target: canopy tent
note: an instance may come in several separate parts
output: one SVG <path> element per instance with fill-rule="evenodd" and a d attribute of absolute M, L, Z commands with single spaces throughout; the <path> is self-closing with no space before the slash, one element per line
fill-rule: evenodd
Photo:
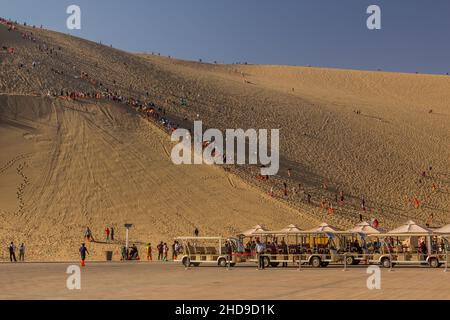
<path fill-rule="evenodd" d="M 427 233 L 431 233 L 431 230 L 425 227 L 418 225 L 414 222 L 415 221 L 410 220 L 406 222 L 406 223 L 399 227 L 388 232 L 388 234 L 410 234 Z"/>
<path fill-rule="evenodd" d="M 439 233 L 446 234 L 450 234 L 450 224 L 445 226 L 444 226 L 440 228 L 434 230 L 434 232 Z"/>
<path fill-rule="evenodd" d="M 321 233 L 319 232 L 330 233 L 334 233 L 340 231 L 340 230 L 327 224 L 328 223 L 322 223 L 317 227 L 307 231 L 307 232 L 316 233 L 314 232 Z"/>
<path fill-rule="evenodd" d="M 353 228 L 348 230 L 348 232 L 356 233 L 369 234 L 379 234 L 380 232 L 379 230 L 371 226 L 369 223 L 365 222 L 362 222 L 358 224 Z"/>
<path fill-rule="evenodd" d="M 257 225 L 245 231 L 241 232 L 241 235 L 247 236 L 251 236 L 256 233 L 265 232 L 269 230 L 264 227 L 265 226 L 259 225 Z"/>
<path fill-rule="evenodd" d="M 281 233 L 291 233 L 300 232 L 303 230 L 301 229 L 295 225 L 293 224 L 291 224 L 286 227 L 278 231 Z"/>

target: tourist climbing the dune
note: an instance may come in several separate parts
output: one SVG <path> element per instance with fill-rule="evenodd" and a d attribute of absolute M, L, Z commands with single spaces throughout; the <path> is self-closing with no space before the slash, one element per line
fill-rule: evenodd
<path fill-rule="evenodd" d="M 269 194 L 271 197 L 274 197 L 274 189 L 273 185 L 270 189 Z"/>
<path fill-rule="evenodd" d="M 332 215 L 334 214 L 334 210 L 333 205 L 330 201 L 328 204 L 328 210 L 327 208 L 328 215 Z"/>
<path fill-rule="evenodd" d="M 434 219 L 434 215 L 435 214 L 431 213 L 427 221 L 426 226 L 429 227 L 432 225 Z"/>
<path fill-rule="evenodd" d="M 361 209 L 364 211 L 366 211 L 366 202 L 364 196 L 365 195 L 362 195 L 360 201 Z"/>
<path fill-rule="evenodd" d="M 437 190 L 437 186 L 434 182 L 432 185 L 432 192 L 436 192 Z"/>
<path fill-rule="evenodd" d="M 110 239 L 110 231 L 109 227 L 106 227 L 105 231 L 106 241 L 108 242 Z"/>
<path fill-rule="evenodd" d="M 326 208 L 326 200 L 323 196 L 321 199 L 321 208 Z"/>
<path fill-rule="evenodd" d="M 95 241 L 93 237 L 92 233 L 89 227 L 86 227 L 86 232 L 85 230 L 84 238 L 87 239 L 85 240 L 89 242 L 93 242 Z"/>
<path fill-rule="evenodd" d="M 421 204 L 420 200 L 416 197 L 413 198 L 414 207 L 415 209 L 419 209 L 421 205 Z"/>
<path fill-rule="evenodd" d="M 344 193 L 343 191 L 340 191 L 340 200 L 339 198 L 340 202 L 340 205 L 343 205 L 345 200 Z"/>

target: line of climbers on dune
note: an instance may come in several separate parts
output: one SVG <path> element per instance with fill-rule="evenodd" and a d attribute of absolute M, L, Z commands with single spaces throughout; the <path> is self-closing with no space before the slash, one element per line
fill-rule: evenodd
<path fill-rule="evenodd" d="M 170 132 L 177 129 L 178 125 L 167 117 L 165 110 L 161 107 L 157 107 L 154 102 L 144 102 L 138 99 L 128 97 L 104 87 L 103 83 L 89 76 L 89 74 L 83 71 L 73 77 L 83 80 L 93 87 L 93 91 L 85 91 L 61 89 L 59 93 L 49 90 L 43 95 L 48 96 L 57 97 L 74 100 L 86 99 L 107 100 L 112 101 L 126 105 L 141 113 L 146 119 L 154 121 L 161 125 Z M 16 27 L 17 24 L 5 19 L 0 18 L 0 23 L 7 26 L 9 31 L 15 31 L 20 33 L 23 39 L 35 42 L 39 42 L 37 38 L 32 33 L 22 32 Z M 38 50 L 52 56 L 58 56 L 58 51 L 62 51 L 62 47 L 53 48 L 44 43 L 38 43 Z M 59 70 L 51 66 L 50 71 L 58 75 L 67 75 L 63 70 Z M 30 64 L 32 68 L 36 68 L 40 64 L 33 60 Z M 11 48 L 4 46 L 5 50 L 12 51 L 9 53 L 15 53 L 17 48 Z M 19 63 L 19 69 L 27 67 L 24 63 Z M 117 81 L 113 81 L 114 86 Z M 147 92 L 147 97 L 150 95 Z"/>
<path fill-rule="evenodd" d="M 27 40 L 34 42 L 38 41 L 37 40 L 33 33 L 33 32 L 28 33 L 26 32 L 20 32 L 17 28 L 15 24 L 18 24 L 7 20 L 0 17 L 0 25 L 5 25 L 8 29 L 9 32 L 19 32 L 21 35 L 22 39 Z M 2 46 L 2 50 L 7 52 L 11 54 L 13 54 L 16 52 L 16 48 L 12 47 Z M 26 26 L 26 23 L 23 24 Z"/>
<path fill-rule="evenodd" d="M 78 100 L 86 99 L 105 100 L 122 104 L 132 108 L 144 116 L 147 120 L 155 122 L 164 127 L 169 133 L 175 130 L 180 126 L 168 118 L 164 108 L 156 106 L 155 102 L 144 102 L 138 99 L 127 97 L 115 92 L 111 92 L 108 88 L 104 91 L 89 91 L 85 92 L 79 91 L 69 91 L 62 89 L 61 90 L 58 96 L 54 93 L 48 92 L 47 96 L 59 97 L 63 99 Z"/>
<path fill-rule="evenodd" d="M 162 126 L 166 131 L 170 133 L 177 129 L 179 125 L 168 117 L 164 108 L 155 104 L 154 102 L 148 102 L 149 98 L 149 92 L 145 94 L 146 103 L 140 99 L 125 96 L 118 91 L 111 90 L 100 81 L 90 76 L 87 72 L 81 71 L 76 71 L 73 67 L 69 75 L 82 81 L 93 89 L 85 91 L 62 89 L 58 92 L 49 90 L 43 95 L 58 98 L 74 100 L 90 99 L 111 101 L 125 105 L 132 108 L 141 114 L 146 119 Z M 280 175 L 274 178 L 279 178 L 277 182 L 268 185 L 269 176 L 264 176 L 256 175 L 257 179 L 261 181 L 265 187 L 269 189 L 268 193 L 271 197 L 289 200 L 300 198 L 303 202 L 323 209 L 326 215 L 331 216 L 351 202 L 345 199 L 344 191 L 336 187 L 337 191 L 331 191 L 329 187 L 329 183 L 325 180 L 321 186 L 316 190 L 323 194 L 313 201 L 313 196 L 301 184 L 291 183 L 294 174 L 292 169 L 287 169 L 287 174 L 282 176 Z M 359 199 L 360 204 L 355 206 L 351 205 L 351 210 L 357 210 L 360 222 L 367 218 L 373 221 L 376 220 L 376 215 L 375 208 L 368 208 L 363 194 Z M 405 195 L 405 205 L 409 207 L 410 202 L 415 209 L 419 209 L 423 207 L 422 201 L 416 195 L 412 197 Z M 61 46 L 56 50 L 45 44 L 38 43 L 38 50 L 52 56 L 57 51 L 62 51 Z M 431 178 L 432 167 L 427 168 L 429 172 L 423 171 L 417 185 L 424 185 L 425 178 Z M 0 23 L 8 25 L 9 30 L 20 32 L 12 23 L 0 18 Z M 22 33 L 22 38 L 36 42 L 36 38 L 31 34 Z M 63 70 L 59 70 L 51 66 L 51 72 L 60 75 L 67 75 Z M 432 188 L 433 193 L 437 192 L 439 188 L 436 182 L 433 181 Z M 432 213 L 427 221 L 427 225 L 432 224 L 434 217 Z M 181 99 L 181 106 L 186 107 L 187 103 L 185 99 Z M 112 81 L 113 86 L 117 85 L 116 79 Z M 34 68 L 37 64 L 33 60 L 32 67 Z M 207 143 L 202 146 L 207 147 Z M 184 120 L 188 120 L 185 116 Z"/>
<path fill-rule="evenodd" d="M 330 182 L 325 179 L 319 189 L 322 194 L 314 203 L 313 198 L 310 191 L 300 183 L 289 182 L 290 178 L 295 178 L 295 171 L 290 168 L 286 170 L 285 178 L 277 179 L 274 187 L 273 183 L 268 192 L 269 197 L 287 200 L 294 200 L 299 199 L 303 202 L 312 205 L 320 207 L 326 216 L 332 216 L 337 212 L 345 213 L 345 207 L 350 207 L 352 211 L 356 210 L 359 217 L 359 221 L 369 220 L 378 225 L 377 212 L 383 213 L 383 209 L 368 206 L 365 196 L 361 195 L 359 199 L 359 206 L 352 204 L 351 196 L 345 194 L 344 190 L 337 186 L 330 186 Z M 420 189 L 413 195 L 404 195 L 404 207 L 408 210 L 412 209 L 419 210 L 425 207 L 424 201 L 429 202 L 432 195 L 437 193 L 442 189 L 439 185 L 433 172 L 433 167 L 429 166 L 426 170 L 422 170 L 419 174 L 415 184 Z M 432 212 L 426 219 L 425 223 L 427 227 L 432 226 L 436 217 Z M 269 176 L 256 175 L 258 180 L 265 184 L 269 180 Z M 421 193 L 420 197 L 416 194 Z"/>
<path fill-rule="evenodd" d="M 102 83 L 90 77 L 88 73 L 81 71 L 80 76 L 74 76 L 77 78 L 87 81 L 90 85 L 94 87 L 94 90 L 85 92 L 77 90 L 76 91 L 63 89 L 58 93 L 48 90 L 45 96 L 49 96 L 58 97 L 75 100 L 78 99 L 100 99 L 112 101 L 124 104 L 135 109 L 145 116 L 148 120 L 154 120 L 170 131 L 175 130 L 178 126 L 178 125 L 166 117 L 164 109 L 155 105 L 155 103 L 151 102 L 146 103 L 134 98 L 130 98 L 120 94 L 120 93 L 110 91 L 108 88 L 104 88 Z M 21 33 L 23 39 L 37 42 L 37 40 L 33 33 L 20 32 L 14 23 L 0 17 L 0 24 L 6 25 L 9 31 L 16 31 Z M 61 47 L 53 48 L 44 43 L 38 45 L 39 51 L 51 56 L 57 56 L 62 49 Z M 52 66 L 50 71 L 58 75 L 63 75 L 66 73 L 62 70 L 58 70 Z M 12 48 L 3 46 L 2 49 L 12 54 L 16 53 L 16 48 Z M 40 64 L 33 60 L 30 64 L 32 68 L 36 68 Z M 25 63 L 19 63 L 19 69 L 26 67 Z M 98 86 L 103 90 L 97 90 Z"/>

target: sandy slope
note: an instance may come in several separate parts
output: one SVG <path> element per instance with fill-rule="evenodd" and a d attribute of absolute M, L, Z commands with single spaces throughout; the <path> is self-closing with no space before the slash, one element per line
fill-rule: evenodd
<path fill-rule="evenodd" d="M 203 120 L 206 126 L 221 128 L 281 128 L 282 167 L 279 175 L 266 184 L 255 180 L 256 168 L 233 168 L 233 172 L 246 179 L 255 189 L 233 180 L 239 191 L 234 190 L 223 170 L 211 168 L 176 168 L 167 160 L 168 138 L 150 125 L 118 106 L 85 104 L 78 105 L 27 97 L 2 96 L 0 106 L 2 115 L 0 167 L 6 168 L 0 177 L 0 210 L 5 218 L 0 236 L 4 243 L 15 234 L 31 236 L 35 245 L 59 243 L 58 255 L 68 257 L 72 253 L 62 254 L 69 247 L 60 240 L 68 237 L 76 244 L 83 226 L 88 223 L 99 233 L 106 223 L 120 224 L 127 219 L 137 223 L 136 240 L 167 238 L 182 232 L 191 232 L 193 225 L 198 225 L 206 233 L 230 233 L 257 223 L 265 223 L 274 228 L 293 222 L 305 227 L 318 220 L 326 220 L 345 228 L 358 220 L 360 195 L 364 194 L 370 212 L 363 212 L 365 220 L 376 216 L 385 227 L 391 227 L 411 217 L 423 224 L 434 213 L 434 225 L 450 222 L 450 106 L 450 77 L 442 76 L 276 66 L 246 65 L 216 65 L 182 61 L 155 56 L 129 53 L 65 35 L 43 30 L 21 29 L 35 34 L 37 42 L 26 40 L 0 26 L 0 44 L 17 47 L 16 55 L 0 54 L 0 92 L 9 95 L 42 95 L 50 91 L 71 90 L 93 91 L 103 87 L 163 106 L 169 115 Z M 289 198 L 280 202 L 262 200 L 273 183 L 278 196 L 283 182 L 288 182 L 289 188 L 301 185 L 305 192 L 312 194 L 312 205 L 305 204 L 305 194 L 289 194 Z M 345 206 L 336 206 L 334 216 L 328 216 L 318 205 L 322 197 L 334 202 L 335 193 L 342 190 L 346 193 Z M 302 217 L 294 217 L 290 210 L 283 209 L 281 202 L 290 204 Z M 95 85 L 79 78 L 82 71 L 96 79 Z M 410 201 L 416 195 L 422 202 L 421 209 L 414 209 Z M 55 50 L 52 55 L 38 50 L 44 43 Z M 434 169 L 423 180 L 419 174 L 430 166 Z M 286 168 L 292 168 L 292 177 L 288 180 Z M 181 97 L 187 100 L 187 108 L 180 105 Z M 27 114 L 16 119 L 17 109 Z M 34 60 L 38 63 L 36 68 L 29 67 Z M 18 69 L 18 63 L 24 63 L 26 68 Z M 321 189 L 325 180 L 329 190 Z M 29 177 L 26 183 L 20 172 Z M 225 211 L 225 205 L 234 207 Z"/>
<path fill-rule="evenodd" d="M 203 166 L 173 166 L 168 155 L 171 145 L 165 133 L 122 105 L 83 102 L 78 103 L 46 98 L 15 96 L 0 96 L 1 114 L 1 130 L 9 133 L 7 137 L 2 136 L 2 145 L 8 146 L 7 152 L 2 152 L 1 163 L 6 163 L 1 172 L 2 189 L 2 231 L 0 235 L 1 242 L 5 243 L 10 239 L 27 242 L 29 254 L 32 258 L 56 256 L 60 259 L 73 259 L 80 241 L 86 224 L 92 227 L 95 236 L 103 240 L 103 228 L 107 225 L 114 225 L 118 231 L 125 222 L 136 224 L 131 234 L 133 241 L 141 242 L 162 240 L 169 241 L 174 235 L 191 234 L 196 226 L 205 234 L 236 234 L 241 226 L 248 226 L 257 221 L 281 228 L 293 220 L 305 220 L 310 226 L 312 221 L 261 194 L 218 168 Z M 111 246 L 97 245 L 92 247 L 96 255 Z M 123 229 L 116 238 L 123 241 Z"/>

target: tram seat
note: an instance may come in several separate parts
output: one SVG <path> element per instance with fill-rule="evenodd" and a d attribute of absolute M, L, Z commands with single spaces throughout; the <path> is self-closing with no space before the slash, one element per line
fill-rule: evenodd
<path fill-rule="evenodd" d="M 420 261 L 421 259 L 420 255 L 418 254 L 412 254 L 410 259 L 412 261 Z"/>
<path fill-rule="evenodd" d="M 197 251 L 195 247 L 191 246 L 188 246 L 188 249 L 186 253 L 195 254 L 196 254 L 196 250 Z"/>
<path fill-rule="evenodd" d="M 409 254 L 405 253 L 406 254 L 401 254 L 401 253 L 397 255 L 397 260 L 400 261 L 408 261 L 412 260 L 409 258 L 411 258 Z"/>
<path fill-rule="evenodd" d="M 217 249 L 214 247 L 207 247 L 203 248 L 205 249 L 205 254 L 213 254 L 211 255 L 217 254 Z M 224 248 L 222 250 L 224 253 Z"/>
<path fill-rule="evenodd" d="M 199 254 L 207 254 L 207 247 L 197 247 L 196 253 Z"/>

